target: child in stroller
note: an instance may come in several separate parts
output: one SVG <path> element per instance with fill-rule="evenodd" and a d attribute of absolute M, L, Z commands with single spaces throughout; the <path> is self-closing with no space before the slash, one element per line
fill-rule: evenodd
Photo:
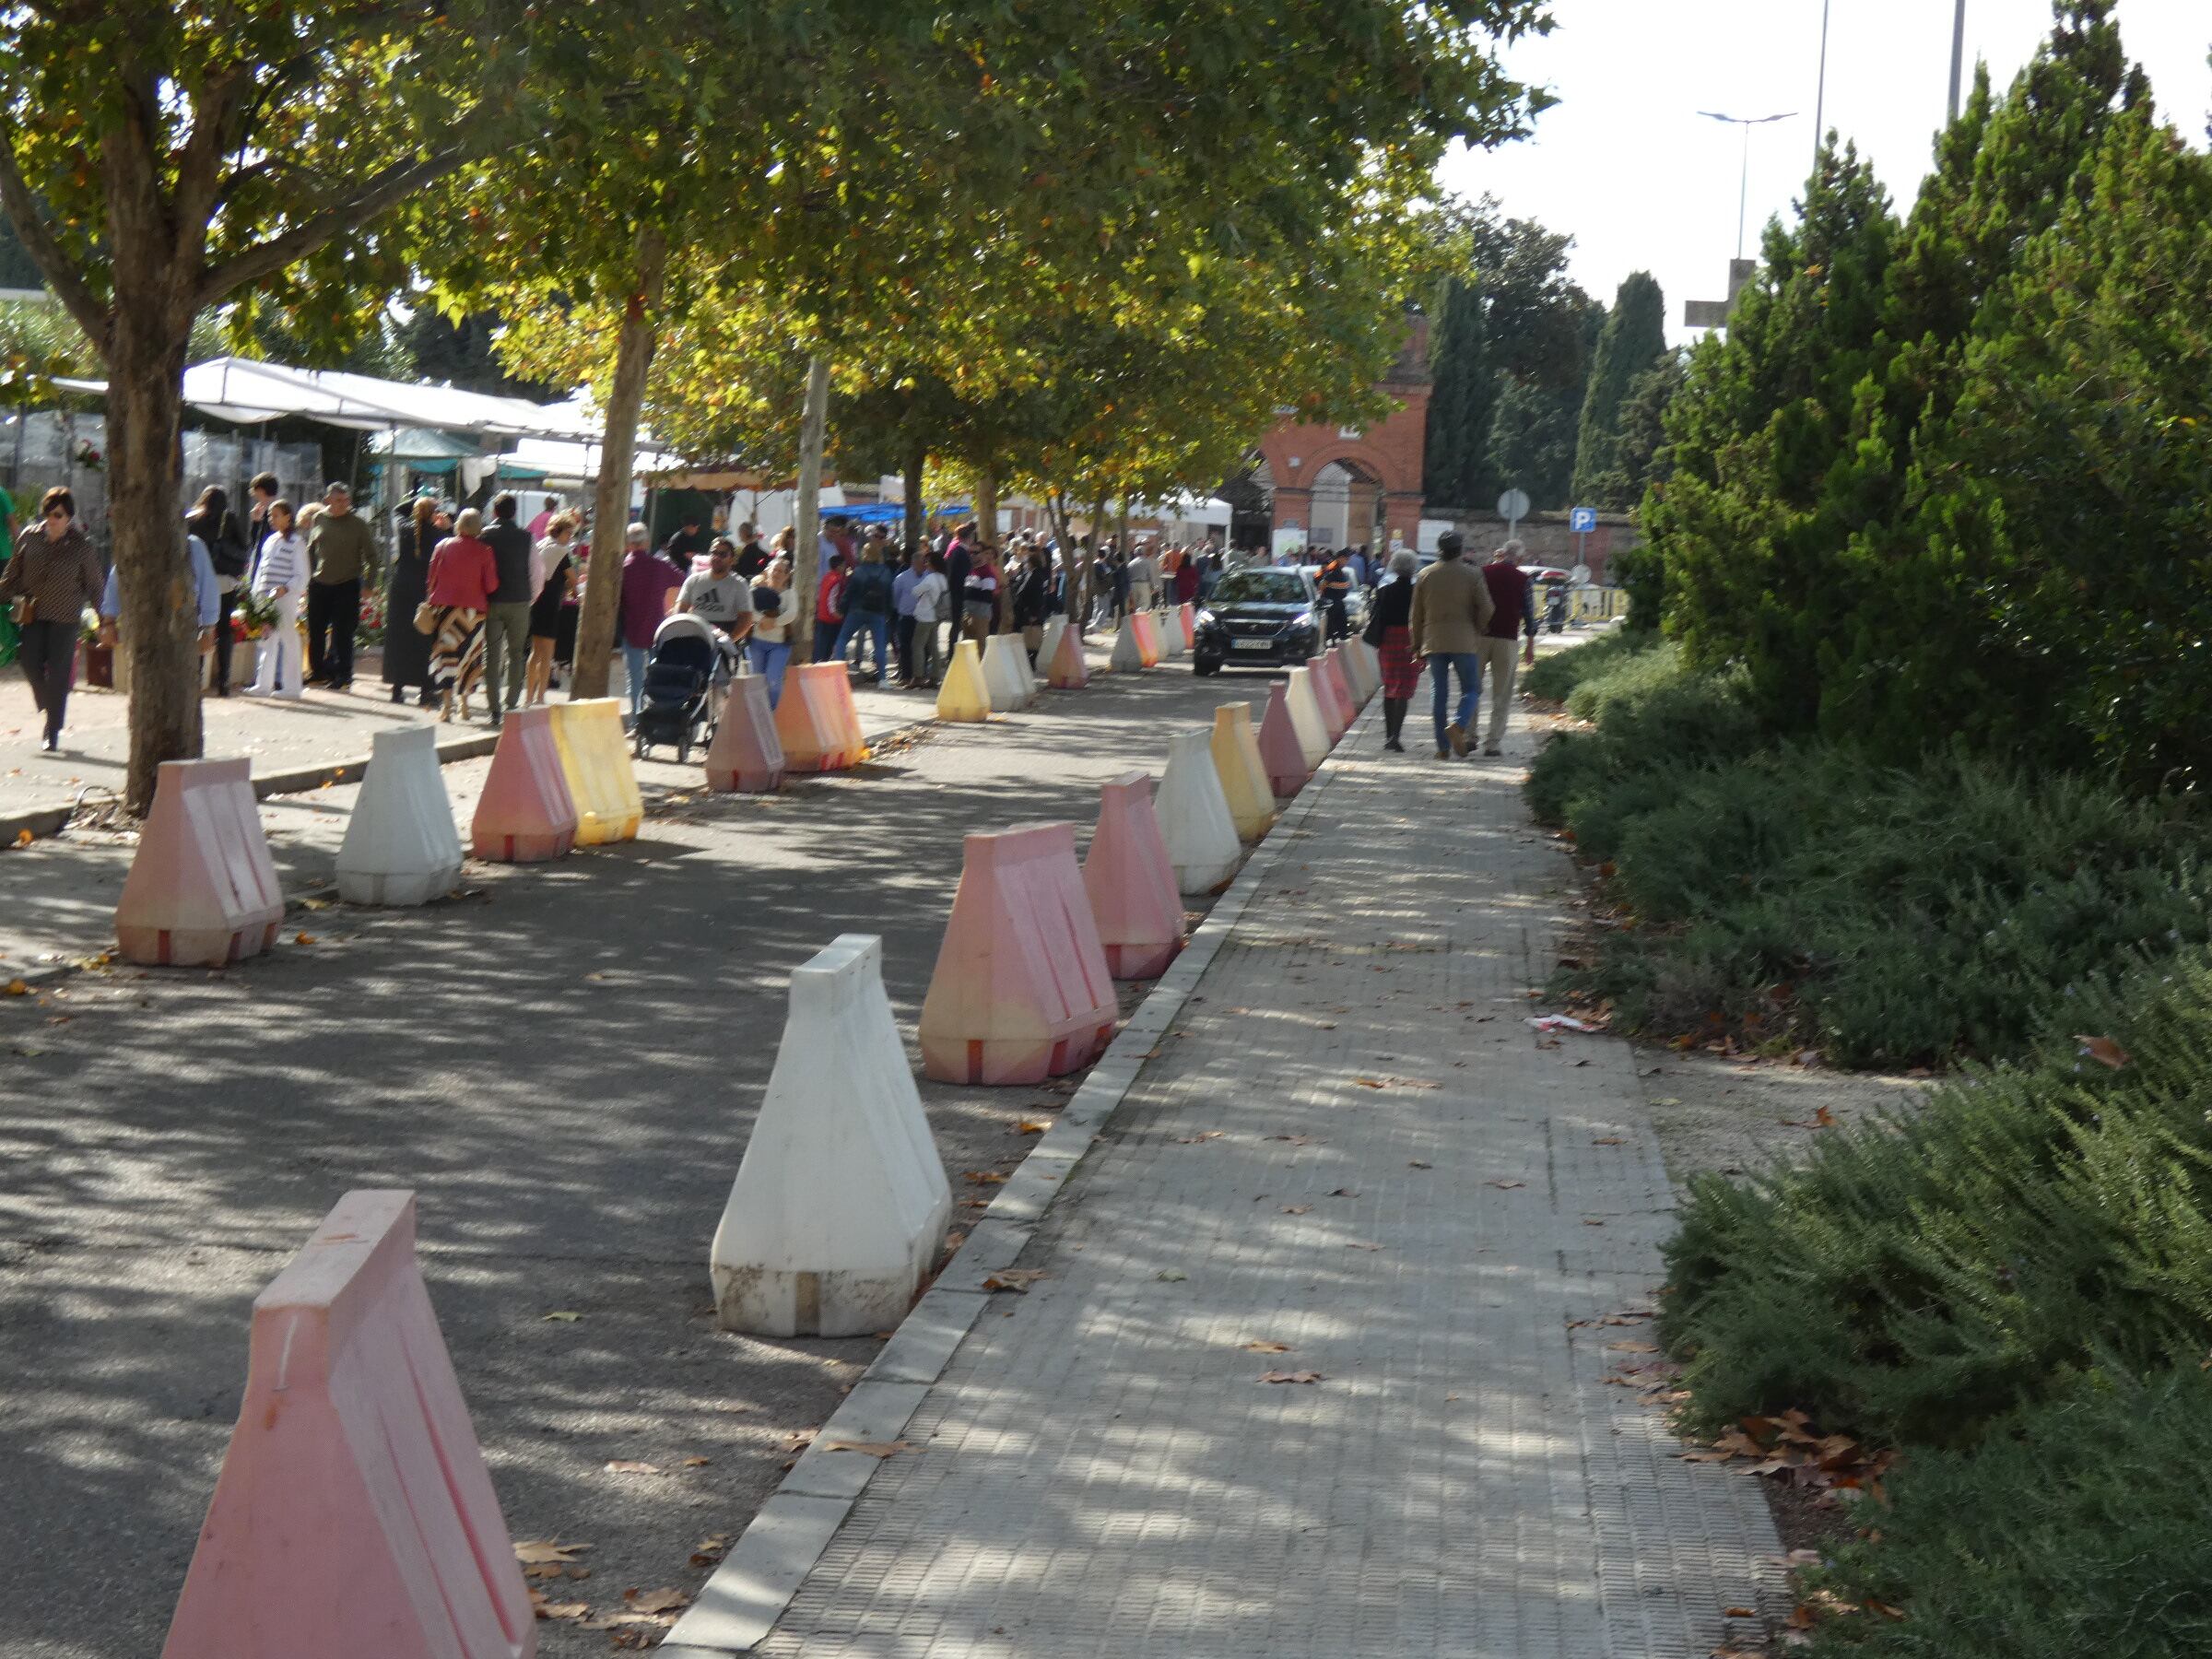
<path fill-rule="evenodd" d="M 709 739 L 718 720 L 736 648 L 714 627 L 694 613 L 677 612 L 667 617 L 657 629 L 645 670 L 641 703 L 633 732 L 635 755 L 641 759 L 654 745 L 673 745 L 679 763 L 688 761 L 693 745 Z"/>

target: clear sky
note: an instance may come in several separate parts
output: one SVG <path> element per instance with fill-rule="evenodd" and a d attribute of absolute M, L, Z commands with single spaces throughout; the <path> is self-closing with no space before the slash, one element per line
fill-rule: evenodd
<path fill-rule="evenodd" d="M 1671 338 L 1695 337 L 1680 324 L 1683 300 L 1724 298 L 1727 260 L 1735 253 L 1742 132 L 1700 117 L 1700 109 L 1749 117 L 1795 111 L 1797 118 L 1751 129 L 1747 253 L 1756 254 L 1760 226 L 1795 200 L 1811 168 L 1822 0 L 1553 0 L 1554 32 L 1512 48 L 1506 62 L 1519 78 L 1549 88 L 1561 101 L 1538 118 L 1533 137 L 1491 152 L 1455 155 L 1440 172 L 1441 182 L 1460 195 L 1495 194 L 1510 216 L 1535 218 L 1574 238 L 1573 276 L 1608 304 L 1621 277 L 1639 268 L 1651 270 L 1665 290 Z M 1953 12 L 1949 0 L 1832 0 L 1825 120 L 1868 156 L 1901 209 L 1929 166 L 1933 136 L 1945 119 Z M 2162 114 L 2201 148 L 2212 103 L 2212 0 L 2119 0 L 2116 12 L 2128 54 L 2147 67 Z M 1981 57 L 2002 89 L 2050 32 L 2051 0 L 1967 0 L 1966 78 Z"/>

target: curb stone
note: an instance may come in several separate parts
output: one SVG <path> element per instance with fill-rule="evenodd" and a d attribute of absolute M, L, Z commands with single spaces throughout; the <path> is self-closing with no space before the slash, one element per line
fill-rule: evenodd
<path fill-rule="evenodd" d="M 1264 881 L 1294 841 L 1326 785 L 1343 774 L 1331 762 L 1373 723 L 1376 702 L 1361 713 L 1311 781 L 1259 843 L 1174 963 L 1162 974 L 1041 1139 L 1012 1174 L 931 1289 L 916 1302 L 850 1394 L 817 1432 L 814 1448 L 834 1441 L 885 1441 L 898 1438 L 940 1377 L 990 1299 L 981 1280 L 1015 1261 L 1033 1230 L 1138 1080 L 1153 1046 L 1175 1020 Z M 657 1651 L 674 1659 L 721 1659 L 750 1652 L 770 1634 L 881 1465 L 872 1454 L 819 1453 L 810 1447 L 763 1505 Z M 829 1461 L 865 1465 L 849 1475 Z"/>

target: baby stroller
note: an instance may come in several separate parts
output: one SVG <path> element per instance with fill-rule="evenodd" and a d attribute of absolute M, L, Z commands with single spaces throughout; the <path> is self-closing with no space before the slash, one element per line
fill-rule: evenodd
<path fill-rule="evenodd" d="M 711 625 L 693 614 L 678 612 L 668 617 L 659 627 L 645 667 L 641 703 L 633 732 L 635 756 L 642 759 L 654 745 L 673 745 L 679 763 L 688 761 L 692 746 L 709 738 L 719 710 L 718 687 L 726 682 L 726 647 Z"/>

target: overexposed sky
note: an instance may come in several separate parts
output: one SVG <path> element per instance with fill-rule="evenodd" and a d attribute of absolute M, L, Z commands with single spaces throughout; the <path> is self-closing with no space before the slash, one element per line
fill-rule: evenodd
<path fill-rule="evenodd" d="M 1821 0 L 1553 0 L 1554 32 L 1513 48 L 1506 61 L 1518 78 L 1551 88 L 1560 101 L 1537 119 L 1533 137 L 1489 152 L 1455 155 L 1440 171 L 1441 183 L 1460 195 L 1495 194 L 1510 216 L 1534 218 L 1575 239 L 1571 271 L 1584 288 L 1609 304 L 1622 276 L 1648 268 L 1665 288 L 1671 339 L 1695 337 L 1681 326 L 1683 300 L 1724 298 L 1727 262 L 1736 252 L 1742 132 L 1700 117 L 1700 109 L 1754 117 L 1795 110 L 1797 118 L 1751 129 L 1747 254 L 1756 256 L 1761 226 L 1799 196 L 1814 156 Z M 1946 118 L 1953 0 L 1831 0 L 1825 121 L 1869 156 L 1901 211 L 1930 164 L 1934 135 Z M 2124 49 L 2147 69 L 2161 114 L 2201 148 L 2212 103 L 2212 0 L 2117 0 Z M 2000 91 L 2051 31 L 2051 0 L 1967 0 L 1966 85 L 1977 57 L 1987 60 Z"/>

